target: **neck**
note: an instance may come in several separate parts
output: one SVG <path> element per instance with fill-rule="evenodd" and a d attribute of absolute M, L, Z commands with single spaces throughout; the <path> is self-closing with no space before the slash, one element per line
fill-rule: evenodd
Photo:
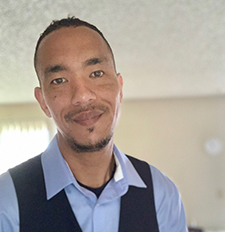
<path fill-rule="evenodd" d="M 67 147 L 60 146 L 60 142 L 59 147 L 64 158 L 68 164 L 75 178 L 81 183 L 92 188 L 96 188 L 100 187 L 107 182 L 110 178 L 113 171 L 114 165 L 115 163 L 113 153 L 113 141 L 110 141 L 108 145 L 104 148 L 96 152 L 92 152 L 78 153 L 74 151 Z"/>

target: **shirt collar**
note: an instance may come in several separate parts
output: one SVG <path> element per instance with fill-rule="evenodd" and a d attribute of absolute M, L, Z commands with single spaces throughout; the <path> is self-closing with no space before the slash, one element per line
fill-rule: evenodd
<path fill-rule="evenodd" d="M 117 167 L 114 177 L 115 181 L 119 181 L 122 180 L 128 184 L 128 185 L 137 186 L 135 187 L 145 188 L 147 187 L 139 175 L 131 162 L 126 155 L 124 155 L 114 144 L 113 152 L 114 150 L 115 160 Z"/>
<path fill-rule="evenodd" d="M 47 148 L 42 155 L 42 164 L 45 182 L 46 189 L 47 199 L 51 198 L 67 186 L 76 182 L 76 181 L 69 167 L 63 157 L 59 149 L 57 140 L 57 136 L 55 136 Z M 142 188 L 147 188 L 143 181 L 140 177 L 130 161 L 114 144 L 113 150 L 116 164 L 117 168 L 114 177 L 115 182 L 123 182 L 123 184 L 130 185 Z"/>
<path fill-rule="evenodd" d="M 70 184 L 74 182 L 74 177 L 62 155 L 59 149 L 57 140 L 57 136 L 55 136 L 47 148 L 42 155 L 42 165 L 43 169 L 46 188 L 47 199 L 51 198 L 63 189 Z"/>

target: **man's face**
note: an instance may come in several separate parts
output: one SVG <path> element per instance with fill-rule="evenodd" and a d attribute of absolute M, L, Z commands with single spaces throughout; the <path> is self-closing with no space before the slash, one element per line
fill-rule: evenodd
<path fill-rule="evenodd" d="M 78 152 L 87 151 L 96 151 L 108 144 L 111 139 L 118 115 L 120 105 L 122 98 L 122 77 L 116 73 L 113 61 L 112 55 L 106 43 L 98 33 L 86 27 L 81 26 L 76 28 L 71 27 L 67 28 L 62 28 L 52 32 L 44 38 L 39 47 L 37 54 L 37 72 L 40 79 L 41 87 L 35 89 L 35 96 L 47 116 L 53 118 L 58 130 L 58 134 L 59 144 L 69 145 L 73 150 Z"/>

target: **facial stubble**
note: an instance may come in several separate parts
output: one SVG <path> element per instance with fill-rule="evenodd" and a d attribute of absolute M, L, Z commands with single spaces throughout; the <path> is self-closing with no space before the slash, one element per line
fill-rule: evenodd
<path fill-rule="evenodd" d="M 101 150 L 108 145 L 110 141 L 112 138 L 113 133 L 111 132 L 109 135 L 93 144 L 89 143 L 90 144 L 84 144 L 78 143 L 75 139 L 71 137 L 72 138 L 67 139 L 67 142 L 72 150 L 78 153 L 96 152 L 100 151 Z M 91 133 L 95 130 L 93 128 L 89 128 L 93 131 L 89 133 Z"/>

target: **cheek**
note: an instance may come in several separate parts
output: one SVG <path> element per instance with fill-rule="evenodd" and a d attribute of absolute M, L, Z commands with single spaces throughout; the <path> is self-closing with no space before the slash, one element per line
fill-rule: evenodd
<path fill-rule="evenodd" d="M 109 80 L 108 83 L 103 84 L 98 86 L 97 89 L 98 92 L 101 97 L 102 95 L 102 98 L 108 99 L 110 101 L 116 102 L 118 98 L 119 95 L 120 97 L 120 90 L 119 83 L 115 79 L 113 80 Z"/>
<path fill-rule="evenodd" d="M 46 99 L 47 106 L 51 115 L 52 116 L 54 120 L 58 118 L 59 118 L 60 114 L 61 110 L 62 112 L 63 106 L 62 101 L 58 100 L 61 98 L 59 96 L 55 95 L 53 96 L 48 96 L 47 101 Z"/>
<path fill-rule="evenodd" d="M 107 105 L 109 109 L 110 119 L 111 117 L 110 121 L 116 122 L 117 119 L 119 114 L 120 107 L 121 101 L 120 92 L 118 90 L 114 89 L 115 90 L 110 89 L 110 90 L 103 92 L 102 90 L 101 95 L 102 93 L 101 97 L 103 100 Z"/>
<path fill-rule="evenodd" d="M 115 125 L 117 121 L 119 115 L 121 102 L 120 99 L 120 95 L 117 91 L 116 93 L 113 94 L 115 95 L 110 95 L 109 102 L 111 109 L 110 108 L 111 113 L 111 117 L 113 122 L 113 125 Z"/>
<path fill-rule="evenodd" d="M 121 99 L 120 95 L 118 95 L 116 100 L 115 109 L 115 113 L 116 121 L 119 116 L 120 112 Z"/>

